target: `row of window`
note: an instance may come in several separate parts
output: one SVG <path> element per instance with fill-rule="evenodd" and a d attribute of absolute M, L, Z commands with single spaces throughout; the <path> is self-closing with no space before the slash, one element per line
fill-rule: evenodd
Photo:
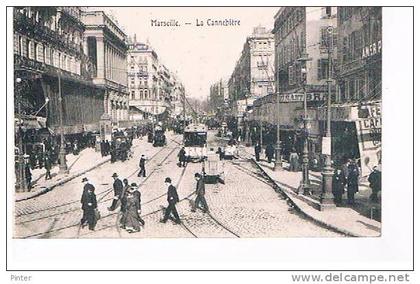
<path fill-rule="evenodd" d="M 35 19 L 36 23 L 42 23 L 46 27 L 53 31 L 55 31 L 63 38 L 64 38 L 67 43 L 71 42 L 77 45 L 81 43 L 81 32 L 77 30 L 71 30 L 71 26 L 67 29 L 63 29 L 60 19 L 57 15 L 53 15 L 48 19 L 42 19 L 41 12 L 42 9 L 46 10 L 49 9 L 54 9 L 51 7 L 27 7 L 20 9 L 18 11 L 27 17 L 31 19 Z"/>
<path fill-rule="evenodd" d="M 146 79 L 143 80 L 142 78 L 138 77 L 139 78 L 138 83 L 139 86 L 148 86 L 148 80 Z M 130 79 L 130 87 L 134 87 L 136 85 L 136 81 L 134 76 L 131 76 Z"/>
<path fill-rule="evenodd" d="M 320 48 L 323 49 L 327 49 L 330 44 L 332 46 L 329 48 L 334 48 L 337 44 L 337 31 L 336 27 L 331 27 L 325 26 L 320 28 Z"/>
<path fill-rule="evenodd" d="M 370 70 L 365 73 L 364 76 L 359 76 L 349 77 L 339 83 L 339 95 L 337 98 L 337 102 L 345 101 L 349 101 L 360 100 L 366 98 L 380 97 L 382 89 L 381 82 L 381 73 L 380 68 L 376 70 Z"/>
<path fill-rule="evenodd" d="M 134 64 L 137 60 L 137 63 L 147 64 L 147 56 L 135 56 L 131 55 L 130 58 L 130 63 L 134 62 Z"/>
<path fill-rule="evenodd" d="M 354 31 L 350 35 L 342 37 L 342 52 L 343 56 L 342 59 L 344 63 L 358 59 L 361 59 L 362 57 L 363 48 L 372 44 L 376 44 L 377 42 L 381 41 L 382 37 L 382 26 L 380 20 L 376 20 L 369 23 L 364 24 L 362 28 Z"/>
<path fill-rule="evenodd" d="M 14 34 L 14 53 L 21 56 L 62 69 L 63 70 L 80 75 L 80 67 L 81 69 L 80 61 L 74 57 L 57 50 L 45 44 L 37 42 L 26 37 L 22 36 L 18 34 Z"/>
<path fill-rule="evenodd" d="M 152 95 L 150 91 L 147 89 L 141 89 L 138 91 L 132 90 L 130 94 L 131 94 L 130 99 L 133 100 L 145 100 L 152 99 Z"/>
<path fill-rule="evenodd" d="M 301 57 L 301 53 L 305 50 L 306 46 L 306 40 L 305 33 L 302 31 L 299 38 L 299 36 L 294 36 L 289 39 L 287 43 L 283 42 L 279 47 L 277 53 L 278 51 L 278 55 L 279 65 L 282 66 L 288 65 L 292 62 Z"/>
<path fill-rule="evenodd" d="M 288 14 L 286 19 L 279 19 L 279 25 L 278 30 L 276 33 L 281 39 L 285 37 L 300 23 L 304 20 L 305 12 L 305 7 L 294 7 L 296 8 L 292 8 L 291 12 Z"/>
<path fill-rule="evenodd" d="M 271 49 L 272 47 L 272 42 L 268 40 L 269 41 L 254 41 L 253 44 L 254 49 L 262 49 L 260 48 L 265 49 Z"/>

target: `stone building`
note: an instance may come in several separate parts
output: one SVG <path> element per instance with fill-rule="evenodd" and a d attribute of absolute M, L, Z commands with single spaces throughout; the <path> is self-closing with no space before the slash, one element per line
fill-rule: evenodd
<path fill-rule="evenodd" d="M 83 52 L 83 36 L 85 28 L 81 18 L 81 9 L 77 7 L 14 7 L 14 63 L 15 85 L 15 113 L 21 117 L 24 131 L 24 143 L 28 146 L 35 142 L 39 142 L 42 137 L 46 138 L 55 133 L 59 133 L 60 121 L 60 114 L 62 114 L 63 130 L 66 135 L 75 134 L 80 134 L 86 131 L 97 130 L 99 120 L 104 111 L 103 102 L 104 90 L 93 83 L 92 79 L 97 69 Z M 59 90 L 61 86 L 61 99 Z"/>
<path fill-rule="evenodd" d="M 85 26 L 85 30 L 83 40 L 85 54 L 86 54 L 96 67 L 96 73 L 93 79 L 94 84 L 105 89 L 104 107 L 105 111 L 111 118 L 114 125 L 116 125 L 120 122 L 129 120 L 129 99 L 127 85 L 127 73 L 126 62 L 128 46 L 127 45 L 127 36 L 115 22 L 102 11 L 91 11 L 87 10 L 82 12 L 82 20 Z"/>
<path fill-rule="evenodd" d="M 220 121 L 222 121 L 225 114 L 226 108 L 228 101 L 229 97 L 227 81 L 222 79 L 220 79 L 220 80 L 210 86 L 209 107 L 210 110 L 213 115 Z"/>
<path fill-rule="evenodd" d="M 238 128 L 243 128 L 244 113 L 246 113 L 247 109 L 252 106 L 254 100 L 274 92 L 274 36 L 264 27 L 259 26 L 254 28 L 252 35 L 248 36 L 242 50 L 241 55 L 236 64 L 231 76 L 228 81 L 229 99 L 231 104 L 232 114 L 237 120 Z"/>
<path fill-rule="evenodd" d="M 381 163 L 382 151 L 381 147 L 382 117 L 381 113 L 382 89 L 382 7 L 337 7 L 338 24 L 337 28 L 338 38 L 337 63 L 336 67 L 337 95 L 332 106 L 331 112 L 333 143 L 333 153 L 338 160 L 349 157 L 358 159 L 363 175 L 368 175 L 373 167 Z M 325 121 L 326 113 L 325 107 L 318 110 L 317 117 L 319 121 Z"/>
<path fill-rule="evenodd" d="M 129 43 L 129 48 L 127 60 L 127 67 L 128 73 L 130 101 L 130 119 L 136 121 L 155 117 L 159 118 L 169 113 L 173 108 L 171 104 L 173 103 L 177 105 L 177 111 L 179 111 L 179 95 L 184 92 L 183 86 L 169 69 L 160 62 L 157 54 L 153 48 L 148 44 L 137 42 L 135 36 L 133 41 Z"/>
<path fill-rule="evenodd" d="M 272 94 L 255 102 L 251 120 L 261 121 L 272 127 L 276 127 L 279 123 L 284 154 L 288 154 L 293 145 L 301 144 L 296 133 L 302 125 L 304 88 L 307 95 L 308 107 L 308 114 L 311 126 L 309 146 L 312 153 L 320 152 L 320 139 L 323 134 L 319 129 L 315 109 L 323 105 L 327 94 L 327 83 L 329 66 L 328 61 L 328 44 L 331 39 L 331 51 L 332 63 L 336 58 L 336 43 L 337 11 L 336 7 L 281 7 L 274 17 L 275 21 L 273 31 L 275 42 L 275 82 L 276 93 L 279 93 L 279 103 L 278 107 L 276 94 Z M 306 64 L 302 62 L 303 57 L 307 59 Z M 333 81 L 331 90 L 335 90 Z"/>

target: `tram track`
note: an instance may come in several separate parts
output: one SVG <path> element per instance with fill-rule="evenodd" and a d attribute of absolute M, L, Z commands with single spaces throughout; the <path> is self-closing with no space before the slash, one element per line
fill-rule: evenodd
<path fill-rule="evenodd" d="M 150 162 L 155 161 L 160 154 L 165 152 L 164 158 L 156 163 L 149 175 L 143 180 L 141 184 L 142 184 L 169 158 L 178 147 L 165 147 L 157 152 L 149 159 L 147 163 L 152 163 Z M 25 226 L 29 223 L 35 222 L 44 219 L 48 219 L 54 217 L 58 215 L 69 214 L 76 212 L 80 212 L 81 208 L 78 206 L 69 210 L 61 211 L 58 213 L 50 214 L 46 216 L 43 216 L 36 218 L 15 223 L 15 225 L 21 225 Z M 27 238 L 42 237 L 42 235 L 49 234 L 55 232 L 57 232 L 77 226 L 80 226 L 80 222 L 64 226 L 51 230 L 39 233 L 26 235 L 19 238 Z M 99 194 L 105 194 L 98 199 L 98 204 L 106 202 L 113 199 L 113 197 L 104 199 L 107 195 L 113 191 L 112 187 L 107 189 Z M 37 213 L 56 209 L 60 207 L 66 206 L 81 202 L 78 200 L 70 202 L 66 204 L 44 209 L 37 212 L 32 212 L 30 215 Z M 138 168 L 128 176 L 131 177 L 138 172 Z M 112 215 L 116 213 L 112 213 L 100 218 L 103 219 Z M 166 153 L 165 150 L 169 149 L 169 153 Z M 170 141 L 177 142 L 176 140 L 172 139 Z M 80 232 L 77 233 L 79 236 Z M 180 144 L 176 143 L 174 144 Z"/>
<path fill-rule="evenodd" d="M 81 201 L 79 200 L 74 200 L 58 205 L 54 206 L 31 211 L 26 213 L 18 214 L 15 215 L 15 219 L 16 218 L 23 216 L 27 216 L 33 214 L 38 213 L 49 210 L 53 210 L 62 207 L 70 205 L 75 203 L 79 203 Z M 163 150 L 168 149 L 164 147 L 150 157 L 150 159 L 146 161 L 146 165 L 149 163 L 158 155 L 163 151 Z M 110 187 L 97 194 L 97 196 L 101 194 L 107 194 L 113 190 L 113 187 Z M 179 145 L 181 145 L 181 143 L 180 143 L 174 139 L 169 139 L 170 141 L 175 143 Z M 135 171 L 131 173 L 128 177 L 132 177 L 138 170 L 137 168 Z"/>
<path fill-rule="evenodd" d="M 259 180 L 259 181 L 271 186 L 275 191 L 277 193 L 281 195 L 282 199 L 286 200 L 287 203 L 291 211 L 295 211 L 299 216 L 299 217 L 312 223 L 317 226 L 342 235 L 347 235 L 323 223 L 319 222 L 303 212 L 295 203 L 281 188 L 265 171 L 261 169 L 261 168 L 253 158 L 251 154 L 244 152 L 247 154 L 241 157 L 246 160 L 258 171 L 256 172 L 252 171 L 242 166 L 234 165 L 239 169 L 241 168 L 253 174 L 248 174 L 255 179 Z M 261 181 L 260 177 L 264 179 L 266 181 Z"/>

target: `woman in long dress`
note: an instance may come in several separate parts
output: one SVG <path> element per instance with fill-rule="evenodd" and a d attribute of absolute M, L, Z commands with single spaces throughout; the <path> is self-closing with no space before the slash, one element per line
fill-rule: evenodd
<path fill-rule="evenodd" d="M 126 202 L 125 209 L 123 217 L 123 221 L 126 231 L 130 233 L 136 232 L 140 231 L 140 223 L 144 224 L 144 221 L 140 217 L 141 208 L 140 201 L 140 194 L 137 190 L 138 188 L 137 184 L 133 183 L 129 189 L 126 196 Z"/>

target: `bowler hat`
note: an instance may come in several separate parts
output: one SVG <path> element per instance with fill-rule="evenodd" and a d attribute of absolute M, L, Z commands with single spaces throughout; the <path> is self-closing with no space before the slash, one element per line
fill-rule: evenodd
<path fill-rule="evenodd" d="M 89 180 L 85 177 L 83 177 L 82 182 L 85 182 Z"/>
<path fill-rule="evenodd" d="M 196 177 L 200 177 L 201 175 L 199 173 L 195 173 L 194 177 L 195 176 Z"/>
<path fill-rule="evenodd" d="M 130 187 L 131 190 L 134 190 L 138 189 L 138 185 L 136 183 L 132 183 Z"/>
<path fill-rule="evenodd" d="M 112 177 L 118 177 L 117 173 L 113 173 Z"/>
<path fill-rule="evenodd" d="M 171 183 L 171 179 L 168 177 L 165 178 L 165 184 L 166 182 Z"/>

